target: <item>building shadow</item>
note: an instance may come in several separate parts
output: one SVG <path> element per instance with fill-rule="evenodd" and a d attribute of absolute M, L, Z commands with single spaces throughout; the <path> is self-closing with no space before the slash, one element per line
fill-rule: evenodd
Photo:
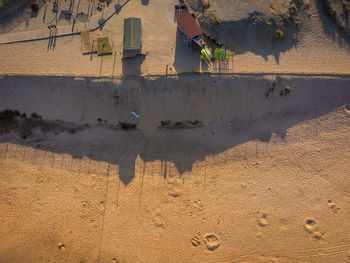
<path fill-rule="evenodd" d="M 274 85 L 272 81 L 264 78 L 244 76 L 233 78 L 224 78 L 220 76 L 193 74 L 185 74 L 179 79 L 161 77 L 156 79 L 146 79 L 136 76 L 129 81 L 116 84 L 109 82 L 94 82 L 93 77 L 75 81 L 73 77 L 5 77 L 0 80 L 0 110 L 11 108 L 25 113 L 35 112 L 47 119 L 55 120 L 54 115 L 49 115 L 48 110 L 55 104 L 55 112 L 62 112 L 57 117 L 65 114 L 90 115 L 89 119 L 85 119 L 80 126 L 59 121 L 31 120 L 32 124 L 38 122 L 34 127 L 39 128 L 44 132 L 42 137 L 38 136 L 22 138 L 17 125 L 18 137 L 1 135 L 0 141 L 25 145 L 35 149 L 42 149 L 55 153 L 62 153 L 71 155 L 73 159 L 81 160 L 86 157 L 92 160 L 118 165 L 120 180 L 127 186 L 135 176 L 135 161 L 139 156 L 145 163 L 160 160 L 163 164 L 169 162 L 174 164 L 180 175 L 193 170 L 193 163 L 204 160 L 209 156 L 215 156 L 232 148 L 251 141 L 269 142 L 274 133 L 283 140 L 288 129 L 299 124 L 322 116 L 349 104 L 350 99 L 349 78 L 337 79 L 321 78 L 276 78 L 275 92 L 266 98 L 266 91 Z M 141 115 L 137 129 L 123 130 L 118 125 L 118 121 L 131 114 L 126 111 L 133 105 L 137 105 Z M 195 128 L 180 129 L 160 127 L 163 120 L 169 120 L 173 123 L 190 120 L 196 120 L 202 124 Z M 99 115 L 103 120 L 107 114 L 113 115 L 104 126 L 93 124 Z M 152 122 L 156 125 L 151 133 L 143 131 L 143 125 Z M 279 92 L 287 85 L 293 88 L 288 96 L 280 96 Z M 118 89 L 119 101 L 116 106 L 112 93 Z M 38 104 L 35 99 L 38 93 L 42 94 L 42 102 Z M 11 100 L 9 90 L 17 95 L 15 101 Z M 36 83 L 35 87 L 27 88 L 26 83 Z M 84 91 L 84 85 L 88 87 L 91 97 Z M 94 126 L 84 127 L 84 121 Z M 94 105 L 93 109 L 86 105 Z M 167 176 L 163 170 L 162 176 Z"/>
<path fill-rule="evenodd" d="M 177 28 L 176 37 L 175 57 L 174 61 L 173 66 L 177 72 L 181 73 L 182 72 L 186 72 L 199 71 L 200 67 L 200 58 L 201 54 L 199 50 L 196 50 L 190 47 L 187 47 L 180 37 L 180 32 Z"/>
<path fill-rule="evenodd" d="M 140 76 L 141 74 L 141 65 L 144 61 L 145 60 L 145 56 L 144 54 L 140 54 L 132 58 L 123 58 L 122 61 L 122 73 L 124 77 L 129 76 Z"/>

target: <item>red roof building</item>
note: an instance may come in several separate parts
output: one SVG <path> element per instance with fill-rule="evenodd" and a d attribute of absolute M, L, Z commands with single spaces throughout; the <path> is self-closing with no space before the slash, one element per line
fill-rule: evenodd
<path fill-rule="evenodd" d="M 176 18 L 180 27 L 181 30 L 186 34 L 189 39 L 202 35 L 203 32 L 195 21 L 192 15 L 187 11 L 188 12 L 186 12 L 176 15 Z"/>

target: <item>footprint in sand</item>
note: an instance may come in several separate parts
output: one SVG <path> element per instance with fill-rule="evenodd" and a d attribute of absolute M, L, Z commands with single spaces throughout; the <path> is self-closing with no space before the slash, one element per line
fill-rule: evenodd
<path fill-rule="evenodd" d="M 152 221 L 153 221 L 153 223 L 156 227 L 165 229 L 166 228 L 166 224 L 163 218 L 160 213 L 156 213 L 155 216 Z"/>
<path fill-rule="evenodd" d="M 316 226 L 316 222 L 313 220 L 312 219 L 308 219 L 305 224 L 304 227 L 304 228 L 306 231 L 307 232 L 310 234 L 315 230 Z"/>
<path fill-rule="evenodd" d="M 337 204 L 332 201 L 333 200 L 328 200 L 328 205 L 331 210 L 335 213 L 337 213 L 339 209 L 336 205 Z"/>
<path fill-rule="evenodd" d="M 311 235 L 312 235 L 313 238 L 319 240 L 323 239 L 323 234 L 321 233 L 316 225 L 316 222 L 312 219 L 308 219 L 305 224 L 304 227 L 305 231 Z"/>
<path fill-rule="evenodd" d="M 264 227 L 268 225 L 267 216 L 267 214 L 263 214 L 258 220 L 258 224 L 260 227 Z"/>
<path fill-rule="evenodd" d="M 200 233 L 198 233 L 192 237 L 191 241 L 192 245 L 196 247 L 200 245 L 201 241 L 200 243 Z"/>
<path fill-rule="evenodd" d="M 212 251 L 216 249 L 221 245 L 219 240 L 217 236 L 214 234 L 206 234 L 204 238 L 204 242 L 207 248 L 207 249 Z"/>
<path fill-rule="evenodd" d="M 64 250 L 65 248 L 65 246 L 61 241 L 58 245 L 58 249 L 60 250 Z"/>

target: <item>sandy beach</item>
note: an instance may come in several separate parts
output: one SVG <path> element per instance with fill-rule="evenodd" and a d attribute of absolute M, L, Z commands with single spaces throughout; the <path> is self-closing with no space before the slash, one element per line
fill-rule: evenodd
<path fill-rule="evenodd" d="M 106 35 L 110 37 L 114 50 L 114 55 L 101 57 L 81 54 L 80 36 L 57 38 L 54 49 L 48 49 L 48 40 L 2 45 L 0 51 L 0 75 L 32 75 L 105 76 L 109 77 L 125 75 L 164 75 L 168 65 L 168 74 L 188 72 L 208 71 L 208 66 L 198 53 L 184 46 L 177 32 L 177 26 L 174 16 L 174 6 L 177 1 L 150 0 L 148 5 L 143 5 L 141 1 L 131 1 L 116 15 L 111 18 L 97 35 Z M 313 1 L 309 11 L 310 15 L 301 23 L 297 41 L 287 40 L 281 44 L 265 45 L 266 39 L 261 43 L 254 39 L 245 39 L 241 42 L 241 46 L 236 46 L 233 51 L 237 53 L 226 63 L 214 63 L 209 68 L 212 72 L 237 73 L 298 73 L 349 74 L 350 70 L 349 42 L 329 20 L 317 1 Z M 125 17 L 141 17 L 143 28 L 143 53 L 146 57 L 131 61 L 122 61 L 123 30 L 123 21 Z M 50 35 L 46 24 L 40 23 L 44 10 L 40 10 L 37 18 L 29 19 L 29 25 L 20 30 L 42 30 L 47 31 L 46 36 Z M 103 14 L 97 12 L 92 18 L 96 16 L 95 21 Z"/>
<path fill-rule="evenodd" d="M 53 1 L 37 1 L 39 9 L 35 16 L 29 16 L 20 2 L 11 2 L 11 12 L 5 9 L 7 1 L 0 2 L 0 209 L 0 263 L 45 262 L 109 263 L 272 262 L 302 262 L 329 263 L 350 262 L 350 158 L 350 39 L 337 23 L 326 13 L 322 2 L 317 0 L 303 1 L 297 25 L 283 28 L 284 38 L 277 40 L 261 33 L 258 25 L 271 26 L 269 15 L 282 20 L 294 11 L 299 2 L 281 0 L 248 2 L 237 0 L 213 0 L 206 3 L 192 0 L 182 2 L 157 0 L 123 1 L 113 0 L 109 5 L 104 1 L 58 1 L 58 13 L 52 12 Z M 199 51 L 185 46 L 179 34 L 174 6 L 186 6 L 207 36 L 218 38 L 233 55 L 228 59 L 212 59 L 209 64 Z M 142 53 L 134 58 L 123 59 L 124 18 L 139 17 L 142 22 Z M 110 55 L 82 54 L 81 31 L 91 30 L 92 38 L 109 37 L 112 49 Z M 230 30 L 249 23 L 247 34 Z M 92 29 L 109 16 L 108 20 L 101 29 Z M 73 21 L 64 15 L 67 10 L 72 10 Z M 210 17 L 215 17 L 217 22 L 207 28 Z M 47 26 L 52 24 L 56 26 L 55 32 Z M 56 38 L 52 34 L 68 34 Z M 339 9 L 347 6 L 337 2 Z"/>

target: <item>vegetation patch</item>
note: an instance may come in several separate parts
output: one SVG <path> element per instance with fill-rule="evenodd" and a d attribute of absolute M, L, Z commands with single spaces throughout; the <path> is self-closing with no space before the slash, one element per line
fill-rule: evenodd
<path fill-rule="evenodd" d="M 194 128 L 202 126 L 202 122 L 198 120 L 194 120 L 180 121 L 173 122 L 169 120 L 164 120 L 162 121 L 161 122 L 161 128 L 179 129 L 190 128 Z"/>
<path fill-rule="evenodd" d="M 7 109 L 3 111 L 0 111 L 0 120 L 3 121 L 11 121 L 15 119 L 15 117 L 20 116 L 20 113 L 16 110 Z"/>
<path fill-rule="evenodd" d="M 123 122 L 119 121 L 119 123 L 120 127 L 124 130 L 136 129 L 136 125 L 137 126 L 135 123 Z"/>
<path fill-rule="evenodd" d="M 206 9 L 210 7 L 210 0 L 202 0 L 201 3 L 202 8 L 205 9 Z"/>
<path fill-rule="evenodd" d="M 327 0 L 320 0 L 323 4 L 324 10 L 330 17 L 338 26 L 340 30 L 344 32 L 345 35 L 350 36 L 350 27 L 349 23 L 350 15 L 350 2 L 346 0 L 339 1 Z"/>

